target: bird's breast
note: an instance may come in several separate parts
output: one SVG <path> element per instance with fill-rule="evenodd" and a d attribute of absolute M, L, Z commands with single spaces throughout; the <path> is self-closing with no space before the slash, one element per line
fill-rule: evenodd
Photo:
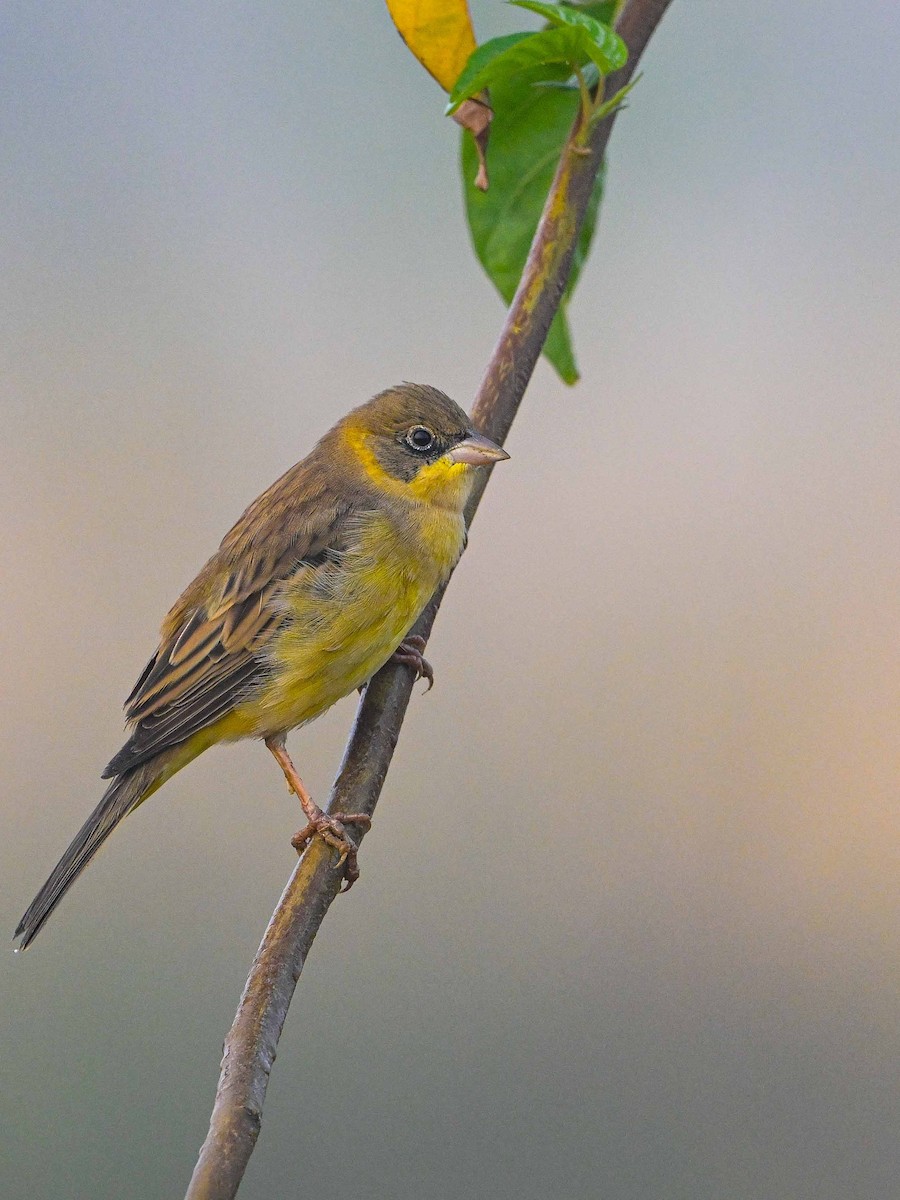
<path fill-rule="evenodd" d="M 268 648 L 270 675 L 266 688 L 253 700 L 254 719 L 261 734 L 294 727 L 310 720 L 367 681 L 391 655 L 439 585 L 445 581 L 463 550 L 466 529 L 460 513 L 421 505 L 403 514 L 371 513 L 359 517 L 346 549 L 333 553 L 323 565 L 300 572 L 286 584 L 279 602 L 287 620 Z"/>

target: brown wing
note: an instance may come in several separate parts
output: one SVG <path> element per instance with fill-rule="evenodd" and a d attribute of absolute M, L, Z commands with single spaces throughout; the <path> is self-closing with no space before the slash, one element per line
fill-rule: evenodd
<path fill-rule="evenodd" d="M 313 456 L 292 468 L 249 507 L 225 538 L 220 548 L 172 608 L 162 626 L 161 643 L 126 701 L 127 720 L 134 725 L 132 736 L 104 770 L 104 777 L 119 775 L 192 736 L 233 710 L 266 676 L 267 667 L 262 651 L 285 617 L 277 602 L 283 581 L 300 570 L 315 570 L 325 562 L 330 548 L 341 549 L 341 532 L 352 504 L 347 497 L 338 495 Z"/>

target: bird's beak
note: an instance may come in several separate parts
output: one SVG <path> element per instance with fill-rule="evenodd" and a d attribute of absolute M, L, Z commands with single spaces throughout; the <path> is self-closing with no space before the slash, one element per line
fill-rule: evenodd
<path fill-rule="evenodd" d="M 482 466 L 508 459 L 508 453 L 495 443 L 483 435 L 474 432 L 464 440 L 458 443 L 448 452 L 447 457 L 452 463 L 463 463 L 475 466 Z"/>

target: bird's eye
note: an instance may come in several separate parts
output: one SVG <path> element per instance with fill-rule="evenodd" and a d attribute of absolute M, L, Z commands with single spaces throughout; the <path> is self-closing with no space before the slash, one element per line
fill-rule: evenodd
<path fill-rule="evenodd" d="M 435 438 L 432 432 L 424 426 L 415 426 L 409 430 L 406 436 L 406 442 L 413 449 L 419 452 L 425 452 L 432 448 L 435 442 Z"/>

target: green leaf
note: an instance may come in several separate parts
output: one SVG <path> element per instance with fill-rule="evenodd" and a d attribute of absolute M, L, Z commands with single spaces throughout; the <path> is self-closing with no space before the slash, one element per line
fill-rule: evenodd
<path fill-rule="evenodd" d="M 555 315 L 548 332 L 542 352 L 549 362 L 553 365 L 563 382 L 571 386 L 579 381 L 580 376 L 573 350 L 565 303 L 561 303 L 560 307 Z"/>
<path fill-rule="evenodd" d="M 601 3 L 571 3 L 569 6 L 587 14 L 599 22 L 610 27 L 614 25 L 617 12 L 621 5 L 615 0 L 605 0 Z"/>
<path fill-rule="evenodd" d="M 566 90 L 535 88 L 517 79 L 506 80 L 492 89 L 492 102 L 495 112 L 491 135 L 491 188 L 484 193 L 473 186 L 477 158 L 471 137 L 462 136 L 462 167 L 466 209 L 473 245 L 481 265 L 507 304 L 512 301 L 565 140 L 579 103 L 578 96 Z M 601 167 L 573 260 L 572 271 L 559 311 L 550 328 L 543 352 L 566 383 L 575 383 L 578 378 L 565 309 L 589 250 L 602 194 L 604 173 Z"/>
<path fill-rule="evenodd" d="M 446 111 L 447 115 L 455 111 L 464 100 L 478 93 L 482 88 L 472 86 L 473 81 L 489 70 L 492 62 L 518 43 L 532 36 L 529 32 L 520 32 L 492 39 L 480 45 L 470 55 L 452 90 Z"/>
<path fill-rule="evenodd" d="M 587 31 L 572 25 L 562 25 L 536 33 L 516 34 L 488 41 L 472 53 L 453 90 L 446 111 L 448 115 L 454 112 L 464 100 L 480 93 L 485 89 L 516 77 L 531 82 L 539 80 L 565 78 L 598 52 Z"/>
<path fill-rule="evenodd" d="M 619 107 L 624 107 L 623 103 L 626 97 L 639 82 L 643 76 L 639 74 L 632 79 L 627 85 L 620 89 L 611 97 L 594 110 L 592 117 L 592 121 L 597 122 Z"/>
<path fill-rule="evenodd" d="M 560 28 L 573 28 L 582 31 L 584 40 L 581 44 L 583 52 L 595 63 L 603 74 L 609 74 L 623 67 L 627 60 L 627 46 L 607 25 L 601 23 L 583 9 L 543 2 L 539 0 L 509 0 L 510 4 L 536 13 L 542 16 L 553 25 Z"/>

